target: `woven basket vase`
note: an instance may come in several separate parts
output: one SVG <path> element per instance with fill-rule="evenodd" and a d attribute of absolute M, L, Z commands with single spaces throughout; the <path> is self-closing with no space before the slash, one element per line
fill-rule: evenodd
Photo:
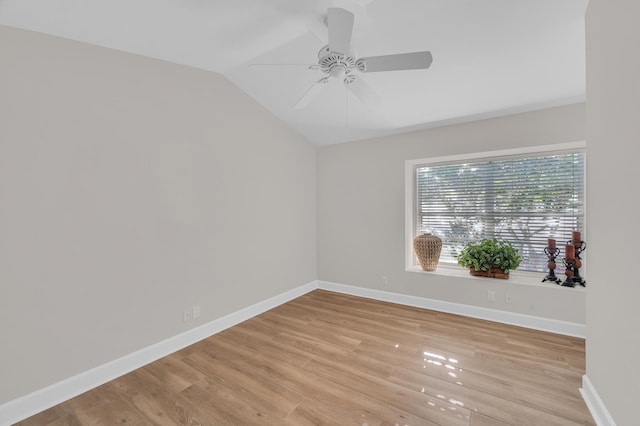
<path fill-rule="evenodd" d="M 442 246 L 442 240 L 438 237 L 429 233 L 425 233 L 414 238 L 414 250 L 423 270 L 428 271 L 432 271 L 436 270 L 441 252 Z"/>

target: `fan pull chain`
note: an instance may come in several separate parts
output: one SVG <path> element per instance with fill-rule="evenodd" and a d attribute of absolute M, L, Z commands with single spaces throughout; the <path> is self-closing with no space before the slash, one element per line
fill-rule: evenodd
<path fill-rule="evenodd" d="M 345 128 L 348 132 L 349 128 L 349 90 L 346 84 L 345 86 Z"/>

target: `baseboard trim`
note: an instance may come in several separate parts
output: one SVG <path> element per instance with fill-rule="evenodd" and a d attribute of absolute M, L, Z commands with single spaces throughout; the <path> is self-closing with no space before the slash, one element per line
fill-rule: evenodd
<path fill-rule="evenodd" d="M 0 405 L 0 425 L 7 426 L 27 418 L 145 365 L 177 351 L 208 337 L 305 294 L 317 288 L 317 281 L 313 281 L 210 322 L 102 365 L 36 391 L 24 396 Z"/>
<path fill-rule="evenodd" d="M 324 281 L 318 281 L 318 288 L 341 293 L 422 308 L 487 320 L 570 336 L 584 338 L 586 334 L 585 324 L 583 324 L 551 319 L 516 313 L 509 312 L 426 298 L 359 287 Z"/>
<path fill-rule="evenodd" d="M 616 426 L 615 422 L 587 375 L 585 374 L 582 378 L 582 388 L 580 388 L 580 392 L 595 422 L 599 426 Z"/>

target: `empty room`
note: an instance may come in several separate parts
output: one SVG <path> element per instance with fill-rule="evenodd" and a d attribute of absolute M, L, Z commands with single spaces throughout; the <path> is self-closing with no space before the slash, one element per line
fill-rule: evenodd
<path fill-rule="evenodd" d="M 634 404 L 640 394 L 640 288 L 633 277 L 632 243 L 640 240 L 637 218 L 640 147 L 640 54 L 639 3 L 628 0 L 404 0 L 222 0 L 150 1 L 0 0 L 0 426 L 19 425 L 495 425 L 638 425 Z"/>

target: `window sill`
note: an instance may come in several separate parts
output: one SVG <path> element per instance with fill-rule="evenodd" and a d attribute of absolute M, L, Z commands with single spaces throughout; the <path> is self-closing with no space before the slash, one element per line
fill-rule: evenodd
<path fill-rule="evenodd" d="M 468 270 L 457 265 L 449 264 L 444 265 L 439 265 L 435 271 L 425 271 L 420 267 L 416 265 L 407 267 L 405 271 L 421 274 L 446 276 L 463 278 L 464 279 L 485 281 L 489 279 L 510 284 L 534 286 L 538 287 L 559 289 L 563 291 L 568 290 L 582 292 L 586 291 L 586 288 L 579 285 L 575 287 L 564 287 L 558 284 L 551 282 L 541 282 L 545 274 L 539 273 L 511 271 L 509 279 L 498 279 L 494 278 L 478 277 L 470 275 Z M 567 277 L 561 274 L 558 278 L 563 280 Z"/>

